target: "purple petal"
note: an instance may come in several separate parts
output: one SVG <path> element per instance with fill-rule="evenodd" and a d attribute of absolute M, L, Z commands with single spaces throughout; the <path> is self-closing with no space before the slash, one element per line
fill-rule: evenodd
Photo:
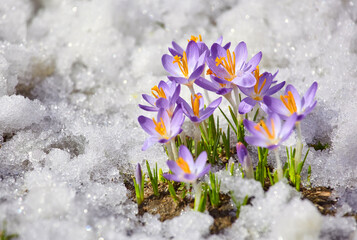
<path fill-rule="evenodd" d="M 170 174 L 165 173 L 164 175 L 163 173 L 163 177 L 170 181 L 182 182 L 182 179 L 176 175 Z"/>
<path fill-rule="evenodd" d="M 197 79 L 198 78 L 199 78 L 202 73 L 204 69 L 205 65 L 202 65 L 200 66 L 196 69 L 194 71 L 190 76 L 188 80 L 188 81 L 192 81 Z"/>
<path fill-rule="evenodd" d="M 274 94 L 280 90 L 285 85 L 285 81 L 282 82 L 272 87 L 265 92 L 264 95 L 269 96 Z"/>
<path fill-rule="evenodd" d="M 150 135 L 157 135 L 157 132 L 155 130 L 155 123 L 154 125 L 153 120 L 148 118 L 144 116 L 139 116 L 138 119 L 138 121 L 140 125 L 144 130 L 146 132 Z"/>
<path fill-rule="evenodd" d="M 216 40 L 215 44 L 216 43 L 220 45 L 222 44 L 223 40 L 223 36 L 221 36 Z"/>
<path fill-rule="evenodd" d="M 164 54 L 162 58 L 162 62 L 163 66 L 167 72 L 175 76 L 181 76 L 182 74 L 181 70 L 179 69 L 178 64 L 174 63 L 176 64 L 173 63 L 174 59 L 173 57 L 167 54 Z"/>
<path fill-rule="evenodd" d="M 211 166 L 212 165 L 208 164 L 206 165 L 205 165 L 204 169 L 198 174 L 197 178 L 199 178 L 203 176 L 209 172 L 210 170 Z"/>
<path fill-rule="evenodd" d="M 246 71 L 251 72 L 256 69 L 256 68 L 260 62 L 262 57 L 262 53 L 260 52 L 258 53 L 254 56 L 251 59 L 248 63 L 248 66 L 250 66 L 249 70 Z"/>
<path fill-rule="evenodd" d="M 185 77 L 180 77 L 168 76 L 168 79 L 175 82 L 179 84 L 186 84 L 188 83 L 188 79 L 184 78 Z"/>
<path fill-rule="evenodd" d="M 169 107 L 169 101 L 167 99 L 163 98 L 159 98 L 156 102 L 157 109 L 158 108 L 162 108 L 167 110 Z"/>
<path fill-rule="evenodd" d="M 253 136 L 245 136 L 245 138 L 244 138 L 247 143 L 254 146 L 266 147 L 268 146 L 267 141 L 265 138 L 256 136 L 255 135 Z"/>
<path fill-rule="evenodd" d="M 313 103 L 314 97 L 315 97 L 318 85 L 317 82 L 314 82 L 309 89 L 308 89 L 303 98 L 305 100 L 305 104 L 303 105 L 307 106 L 311 105 Z"/>
<path fill-rule="evenodd" d="M 237 155 L 240 163 L 243 164 L 243 163 L 248 155 L 248 152 L 246 148 L 243 143 L 239 142 L 236 145 Z"/>
<path fill-rule="evenodd" d="M 273 114 L 269 116 L 270 117 L 266 120 L 266 124 L 268 128 L 270 131 L 271 132 L 275 132 L 275 134 L 279 134 L 281 130 L 281 120 L 278 114 L 273 113 Z M 277 138 L 277 136 L 273 136 L 276 138 Z M 274 126 L 271 125 L 274 124 Z M 274 131 L 273 130 L 274 127 Z"/>
<path fill-rule="evenodd" d="M 217 92 L 216 90 L 216 94 L 221 95 L 225 95 L 231 92 L 233 88 L 223 88 L 219 89 Z"/>
<path fill-rule="evenodd" d="M 196 79 L 195 83 L 202 88 L 207 90 L 210 91 L 216 92 L 218 88 L 216 84 L 216 83 L 209 81 L 201 77 L 197 79 Z"/>
<path fill-rule="evenodd" d="M 253 74 L 247 72 L 241 77 L 237 77 L 231 81 L 238 86 L 247 88 L 252 87 L 256 84 L 256 80 Z"/>
<path fill-rule="evenodd" d="M 152 137 L 147 138 L 144 143 L 142 147 L 142 151 L 145 151 L 146 150 L 154 144 L 158 142 L 158 137 L 154 136 L 150 136 Z"/>
<path fill-rule="evenodd" d="M 200 174 L 201 172 L 204 168 L 207 161 L 207 154 L 204 150 L 197 158 L 195 162 L 195 172 L 196 174 Z"/>
<path fill-rule="evenodd" d="M 169 160 L 165 163 L 167 163 L 167 165 L 172 172 L 176 175 L 183 175 L 184 173 L 184 171 L 180 168 L 176 162 L 177 161 Z"/>
<path fill-rule="evenodd" d="M 196 181 L 198 177 L 196 174 L 187 174 L 186 172 L 183 176 L 183 178 L 184 182 L 188 182 L 188 183 Z"/>
<path fill-rule="evenodd" d="M 213 113 L 217 107 L 218 107 L 222 100 L 222 97 L 221 97 L 217 99 L 212 102 L 207 108 L 200 112 L 200 119 L 201 121 L 206 119 L 213 114 Z"/>
<path fill-rule="evenodd" d="M 181 55 L 179 56 L 182 56 L 184 50 L 179 46 L 176 42 L 172 41 L 172 45 L 173 47 L 176 51 L 177 52 Z"/>
<path fill-rule="evenodd" d="M 243 63 L 246 62 L 248 54 L 247 49 L 246 43 L 242 41 L 236 47 L 234 51 L 236 59 L 236 70 L 239 70 L 240 66 L 242 66 Z"/>
<path fill-rule="evenodd" d="M 190 41 L 187 46 L 186 51 L 187 57 L 187 61 L 189 72 L 193 71 L 194 68 L 196 64 L 199 57 L 199 50 L 196 42 L 192 41 Z"/>
<path fill-rule="evenodd" d="M 147 106 L 139 104 L 139 107 L 144 110 L 146 111 L 150 111 L 155 112 L 159 111 L 159 108 L 155 107 Z"/>
<path fill-rule="evenodd" d="M 242 93 L 244 93 L 247 97 L 248 95 L 248 97 L 252 95 L 254 91 L 254 87 L 251 87 L 247 88 L 238 86 Z"/>
<path fill-rule="evenodd" d="M 291 115 L 290 111 L 288 110 L 282 102 L 282 101 L 275 98 L 269 96 L 265 96 L 263 99 L 264 104 L 273 112 L 277 113 L 278 114 L 284 119 Z"/>
<path fill-rule="evenodd" d="M 141 166 L 138 162 L 135 172 L 135 178 L 138 185 L 141 186 L 142 176 Z"/>
<path fill-rule="evenodd" d="M 195 168 L 195 164 L 191 153 L 185 145 L 181 145 L 179 149 L 179 156 L 185 161 L 186 161 L 191 171 L 192 172 Z"/>
<path fill-rule="evenodd" d="M 239 112 L 240 114 L 244 114 L 250 112 L 253 108 L 256 105 L 257 101 L 252 99 L 253 98 L 246 97 L 248 98 L 245 98 L 240 102 L 239 107 Z"/>
<path fill-rule="evenodd" d="M 297 111 L 300 112 L 301 110 L 301 100 L 300 95 L 299 93 L 293 85 L 289 84 L 289 86 L 288 84 L 285 90 L 285 95 L 288 95 L 289 90 L 292 94 L 294 98 L 296 105 Z"/>
<path fill-rule="evenodd" d="M 295 113 L 287 119 L 282 127 L 279 136 L 280 134 L 280 138 L 282 138 L 282 142 L 283 141 L 289 137 L 294 127 L 297 120 L 297 114 Z"/>
<path fill-rule="evenodd" d="M 246 119 L 244 119 L 243 122 L 243 124 L 248 131 L 253 135 L 258 135 L 262 137 L 264 137 L 264 134 L 259 131 L 255 129 L 255 126 L 258 124 L 252 121 L 250 121 Z"/>
<path fill-rule="evenodd" d="M 184 117 L 182 109 L 176 110 L 172 117 L 172 119 L 170 125 L 170 132 L 172 137 L 177 135 L 180 131 L 185 117 Z"/>
<path fill-rule="evenodd" d="M 147 94 L 142 94 L 143 99 L 149 103 L 150 104 L 154 106 L 155 106 L 155 104 L 156 98 L 153 97 Z"/>
<path fill-rule="evenodd" d="M 229 49 L 231 45 L 231 42 L 227 42 L 229 43 L 227 43 L 222 47 L 226 50 Z"/>

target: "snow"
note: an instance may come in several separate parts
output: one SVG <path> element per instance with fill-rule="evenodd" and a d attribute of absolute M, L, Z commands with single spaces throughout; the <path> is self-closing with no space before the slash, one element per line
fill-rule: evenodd
<path fill-rule="evenodd" d="M 191 1 L 67 0 L 2 0 L 0 10 L 0 221 L 7 219 L 9 231 L 18 233 L 21 239 L 166 239 L 170 237 L 177 239 L 230 239 L 234 238 L 263 239 L 331 239 L 339 237 L 350 239 L 356 238 L 356 223 L 352 217 L 341 217 L 349 209 L 356 210 L 357 164 L 357 130 L 355 122 L 357 107 L 355 99 L 357 70 L 357 5 L 353 0 L 303 1 L 286 1 L 279 5 L 274 0 L 248 1 L 227 0 L 221 1 Z M 250 56 L 261 50 L 264 56 L 259 68 L 275 72 L 279 68 L 278 80 L 293 84 L 303 94 L 315 80 L 320 84 L 317 93 L 318 106 L 302 123 L 303 142 L 307 144 L 328 143 L 332 148 L 321 151 L 311 149 L 306 163 L 312 167 L 311 183 L 315 186 L 329 186 L 335 189 L 334 195 L 340 198 L 339 216 L 333 217 L 322 217 L 312 204 L 300 198 L 299 194 L 284 183 L 278 184 L 265 193 L 255 181 L 241 179 L 238 174 L 233 178 L 223 171 L 217 174 L 222 180 L 222 191 L 233 190 L 238 200 L 246 196 L 254 196 L 253 205 L 242 207 L 241 218 L 219 236 L 209 236 L 209 228 L 213 220 L 207 213 L 198 213 L 187 210 L 180 216 L 162 223 L 154 216 L 147 214 L 138 218 L 136 204 L 128 198 L 124 182 L 131 179 L 135 163 L 149 161 L 152 166 L 157 162 L 159 167 L 167 170 L 162 146 L 156 145 L 144 153 L 140 150 L 146 134 L 137 123 L 137 117 L 144 113 L 136 105 L 142 102 L 141 93 L 148 93 L 151 87 L 167 77 L 161 63 L 161 58 L 173 39 L 183 46 L 192 35 L 202 34 L 204 42 L 213 43 L 221 34 L 226 42 L 231 41 L 233 46 L 241 41 L 246 41 Z M 286 145 L 295 144 L 292 137 Z M 184 89 L 183 95 L 188 97 L 188 90 Z M 279 154 L 284 159 L 284 151 Z M 190 130 L 188 123 L 184 128 Z"/>

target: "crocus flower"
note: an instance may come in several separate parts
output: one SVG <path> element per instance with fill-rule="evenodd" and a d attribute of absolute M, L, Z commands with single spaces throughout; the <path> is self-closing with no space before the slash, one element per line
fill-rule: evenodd
<path fill-rule="evenodd" d="M 136 169 L 135 168 L 135 173 L 134 184 L 137 201 L 137 202 L 139 206 L 144 199 L 144 180 L 142 176 L 142 173 L 141 166 L 138 162 Z"/>
<path fill-rule="evenodd" d="M 244 171 L 245 171 L 247 178 L 254 178 L 254 174 L 252 162 L 247 150 L 243 143 L 239 142 L 236 145 L 237 154 L 239 161 L 242 166 Z"/>
<path fill-rule="evenodd" d="M 177 135 L 182 131 L 181 127 L 184 121 L 184 116 L 181 107 L 177 107 L 171 119 L 165 109 L 160 109 L 157 115 L 157 119 L 153 118 L 151 119 L 144 116 L 139 116 L 138 121 L 141 126 L 151 137 L 147 138 L 142 148 L 143 152 L 152 145 L 157 142 L 161 143 L 165 143 L 169 141 Z"/>
<path fill-rule="evenodd" d="M 246 142 L 252 145 L 257 146 L 268 148 L 270 150 L 275 149 L 290 136 L 293 130 L 298 115 L 294 114 L 287 119 L 285 123 L 284 123 L 277 114 L 274 113 L 267 117 L 269 118 L 265 121 L 262 120 L 258 123 L 244 119 L 243 123 L 246 128 L 251 134 L 251 136 L 246 136 L 245 139 Z"/>
<path fill-rule="evenodd" d="M 172 117 L 176 104 L 177 99 L 179 98 L 180 90 L 180 85 L 179 85 L 174 82 L 169 81 L 169 82 L 160 81 L 160 83 L 156 86 L 154 86 L 151 90 L 153 97 L 147 94 L 143 94 L 142 97 L 152 106 L 148 106 L 139 104 L 139 107 L 144 110 L 149 111 L 158 112 L 160 108 L 164 108 L 168 113 L 170 117 Z"/>
<path fill-rule="evenodd" d="M 224 83 L 233 83 L 238 86 L 245 87 L 251 87 L 255 85 L 256 81 L 252 73 L 253 70 L 255 70 L 257 65 L 259 64 L 262 57 L 262 53 L 260 52 L 255 55 L 251 60 L 247 62 L 247 56 L 248 54 L 246 45 L 244 42 L 240 42 L 236 47 L 232 54 L 229 49 L 225 49 L 217 43 L 213 44 L 211 48 L 211 55 L 207 59 L 207 63 L 212 74 L 215 77 L 219 78 Z"/>
<path fill-rule="evenodd" d="M 212 115 L 215 110 L 219 105 L 220 104 L 222 99 L 221 97 L 215 100 L 210 104 L 209 104 L 207 108 L 204 108 L 204 101 L 202 95 L 203 94 L 197 93 L 199 94 L 191 95 L 191 106 L 184 100 L 181 98 L 179 98 L 178 103 L 180 103 L 182 106 L 183 111 L 188 118 L 193 122 L 195 123 L 199 123 L 206 119 L 211 115 Z"/>
<path fill-rule="evenodd" d="M 195 41 L 190 41 L 187 46 L 186 51 L 183 51 L 182 56 L 177 55 L 173 57 L 167 54 L 163 55 L 162 59 L 162 63 L 166 71 L 172 75 L 167 77 L 172 81 L 174 81 L 180 84 L 184 84 L 192 87 L 193 82 L 201 75 L 204 69 L 205 65 L 206 52 L 199 54 L 199 47 Z"/>
<path fill-rule="evenodd" d="M 285 90 L 285 95 L 280 96 L 280 100 L 269 96 L 265 96 L 263 100 L 264 102 L 271 111 L 277 113 L 282 119 L 286 119 L 290 116 L 296 113 L 297 115 L 297 121 L 300 121 L 306 117 L 306 115 L 310 113 L 316 105 L 317 101 L 313 99 L 315 97 L 318 85 L 317 82 L 314 82 L 307 91 L 303 97 L 301 97 L 296 89 L 292 85 L 288 85 Z"/>
<path fill-rule="evenodd" d="M 266 107 L 263 102 L 264 96 L 269 96 L 277 92 L 285 85 L 285 81 L 278 84 L 274 86 L 272 86 L 273 81 L 278 72 L 273 75 L 271 73 L 265 72 L 263 74 L 259 74 L 259 68 L 257 65 L 257 69 L 253 72 L 256 80 L 256 84 L 252 87 L 248 88 L 242 87 L 238 87 L 247 97 L 242 100 L 239 105 L 239 113 L 244 114 L 252 110 L 255 105 L 258 104 L 262 107 L 264 111 L 266 111 Z"/>
<path fill-rule="evenodd" d="M 192 38 L 188 39 L 188 42 L 192 41 L 196 42 L 199 50 L 199 55 L 200 55 L 206 51 L 208 51 L 209 50 L 207 46 L 202 40 L 202 38 L 200 34 L 198 37 L 191 35 L 191 37 Z M 182 57 L 184 51 L 182 47 L 177 44 L 177 43 L 173 41 L 172 44 L 173 48 L 169 48 L 169 52 L 171 53 L 174 58 L 176 55 Z"/>
<path fill-rule="evenodd" d="M 206 164 L 207 160 L 207 154 L 204 150 L 197 158 L 194 162 L 192 155 L 186 146 L 181 145 L 179 149 L 179 157 L 177 161 L 170 160 L 166 161 L 169 168 L 173 174 L 164 174 L 164 177 L 169 180 L 172 180 L 178 182 L 192 183 L 209 172 L 210 168 L 210 164 Z"/>

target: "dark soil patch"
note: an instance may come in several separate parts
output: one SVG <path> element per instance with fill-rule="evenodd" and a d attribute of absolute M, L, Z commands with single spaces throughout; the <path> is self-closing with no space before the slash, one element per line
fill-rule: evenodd
<path fill-rule="evenodd" d="M 337 202 L 337 200 L 333 199 L 331 199 L 331 194 L 333 189 L 326 187 L 305 188 L 303 187 L 301 190 L 302 196 L 303 194 L 303 199 L 307 199 L 311 201 L 314 204 L 321 214 L 326 215 L 330 215 L 334 216 L 336 212 L 336 208 L 335 206 Z"/>

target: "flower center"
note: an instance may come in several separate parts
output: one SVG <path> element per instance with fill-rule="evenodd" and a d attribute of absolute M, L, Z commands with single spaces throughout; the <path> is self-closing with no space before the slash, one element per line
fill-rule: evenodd
<path fill-rule="evenodd" d="M 154 86 L 151 90 L 152 93 L 156 99 L 161 98 L 165 98 L 166 100 L 166 95 L 163 89 L 162 88 L 158 88 L 158 86 Z M 156 94 L 154 93 L 155 91 L 156 93 Z"/>
<path fill-rule="evenodd" d="M 177 164 L 184 172 L 189 174 L 190 173 L 191 173 L 188 163 L 182 158 L 180 156 L 176 162 Z"/>
<path fill-rule="evenodd" d="M 271 123 L 272 131 L 271 133 L 265 122 L 262 120 L 256 125 L 254 127 L 256 130 L 262 133 L 267 135 L 270 140 L 276 139 L 275 138 L 275 128 L 273 119 L 271 119 Z"/>
<path fill-rule="evenodd" d="M 155 129 L 163 138 L 168 139 L 166 127 L 162 118 L 160 118 L 160 122 L 156 122 L 155 118 L 153 118 L 153 121 L 155 125 Z"/>
<path fill-rule="evenodd" d="M 202 42 L 202 38 L 200 34 L 198 37 L 191 35 L 191 39 L 188 39 L 188 42 L 192 41 L 197 42 L 199 40 L 201 42 Z"/>
<path fill-rule="evenodd" d="M 216 57 L 215 62 L 216 60 L 216 66 L 217 66 L 221 65 L 228 73 L 231 76 L 227 78 L 224 78 L 228 81 L 232 81 L 236 76 L 235 71 L 235 54 L 233 51 L 233 58 L 229 50 L 228 48 L 227 50 L 227 59 L 224 57 Z"/>
<path fill-rule="evenodd" d="M 187 56 L 185 51 L 183 51 L 183 54 L 182 59 L 180 56 L 176 55 L 174 58 L 174 59 L 173 63 L 177 63 L 181 71 L 185 77 L 186 78 L 188 78 L 188 71 Z"/>
<path fill-rule="evenodd" d="M 200 95 L 195 94 L 194 97 L 191 95 L 191 103 L 194 115 L 198 117 L 199 117 L 199 106 L 200 104 L 199 99 L 203 97 Z"/>
<path fill-rule="evenodd" d="M 288 90 L 288 95 L 283 96 L 282 94 L 280 97 L 281 101 L 283 102 L 285 106 L 290 112 L 292 114 L 298 111 L 297 110 L 297 109 L 295 100 L 293 95 L 290 90 L 289 92 Z"/>

